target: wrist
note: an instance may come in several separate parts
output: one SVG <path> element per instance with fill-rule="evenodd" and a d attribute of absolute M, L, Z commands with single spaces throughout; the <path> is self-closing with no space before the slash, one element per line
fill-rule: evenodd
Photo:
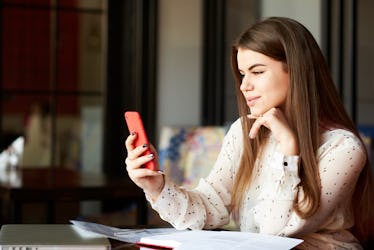
<path fill-rule="evenodd" d="M 143 189 L 143 190 L 147 197 L 149 197 L 152 201 L 153 202 L 157 201 L 157 200 L 163 189 L 165 185 L 165 177 L 163 174 L 159 184 L 158 183 L 157 188 L 151 188 L 151 190 L 147 190 Z"/>
<path fill-rule="evenodd" d="M 300 156 L 296 155 L 293 155 L 287 156 L 282 153 L 283 152 L 275 151 L 273 157 L 272 165 L 270 165 L 274 167 L 273 168 L 279 169 L 283 171 L 294 172 L 298 173 L 300 160 Z"/>
<path fill-rule="evenodd" d="M 280 149 L 282 153 L 286 156 L 295 156 L 300 154 L 299 149 L 299 145 L 297 140 L 295 139 L 289 139 L 284 142 L 286 143 L 283 143 L 280 145 Z"/>

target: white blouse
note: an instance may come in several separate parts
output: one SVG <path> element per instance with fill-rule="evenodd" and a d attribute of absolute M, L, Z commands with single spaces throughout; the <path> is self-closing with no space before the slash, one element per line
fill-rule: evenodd
<path fill-rule="evenodd" d="M 355 238 L 348 230 L 354 223 L 351 204 L 351 199 L 357 179 L 366 161 L 364 147 L 358 138 L 349 131 L 341 129 L 335 129 L 323 133 L 322 142 L 318 150 L 318 157 L 322 190 L 321 195 L 320 207 L 314 215 L 306 220 L 300 218 L 292 208 L 293 201 L 298 189 L 297 185 L 301 181 L 297 173 L 299 156 L 285 156 L 278 151 L 276 142 L 271 135 L 265 147 L 262 156 L 256 163 L 253 180 L 247 192 L 242 206 L 240 210 L 239 224 L 240 230 L 284 236 L 298 237 L 304 239 L 304 243 L 298 248 L 307 249 L 362 249 Z M 160 217 L 178 229 L 210 229 L 222 227 L 230 221 L 230 212 L 229 208 L 233 183 L 241 159 L 243 140 L 241 123 L 239 119 L 232 124 L 223 141 L 222 147 L 216 162 L 210 174 L 205 178 L 201 179 L 197 187 L 190 191 L 178 186 L 168 179 L 158 199 L 154 203 L 148 196 L 147 198 L 153 208 L 159 213 Z M 301 189 L 299 195 L 304 194 Z"/>

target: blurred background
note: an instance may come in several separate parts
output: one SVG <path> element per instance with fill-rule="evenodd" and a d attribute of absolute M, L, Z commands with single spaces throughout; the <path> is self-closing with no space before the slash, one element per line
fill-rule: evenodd
<path fill-rule="evenodd" d="M 18 165 L 22 168 L 64 168 L 112 176 L 126 176 L 124 141 L 128 134 L 123 115 L 125 110 L 136 110 L 141 113 L 151 142 L 157 146 L 162 128 L 166 126 L 227 126 L 237 118 L 236 101 L 233 78 L 230 67 L 230 50 L 233 40 L 242 30 L 260 19 L 270 16 L 285 16 L 293 18 L 304 24 L 312 33 L 321 47 L 330 66 L 335 82 L 348 111 L 364 136 L 369 150 L 372 155 L 372 139 L 374 135 L 374 77 L 372 73 L 374 53 L 374 35 L 372 31 L 374 2 L 367 0 L 174 0 L 0 0 L 0 53 L 1 57 L 0 78 L 0 140 L 1 150 L 5 150 L 16 138 L 23 135 L 25 139 L 23 156 Z M 79 206 L 79 214 L 102 214 L 102 205 L 84 203 Z M 123 207 L 130 209 L 130 204 L 103 204 L 110 211 Z"/>

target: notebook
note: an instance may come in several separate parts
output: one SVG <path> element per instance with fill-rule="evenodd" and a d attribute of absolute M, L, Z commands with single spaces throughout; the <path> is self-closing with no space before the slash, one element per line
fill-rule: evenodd
<path fill-rule="evenodd" d="M 73 225 L 67 224 L 6 224 L 1 227 L 0 234 L 0 249 L 4 250 L 17 249 L 44 250 L 89 250 L 109 250 L 111 247 L 109 240 L 105 237 L 79 228 Z"/>

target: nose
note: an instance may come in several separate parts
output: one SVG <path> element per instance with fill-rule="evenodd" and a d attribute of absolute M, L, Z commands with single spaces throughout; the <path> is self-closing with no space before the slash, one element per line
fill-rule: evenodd
<path fill-rule="evenodd" d="M 240 90 L 243 92 L 250 91 L 254 89 L 254 88 L 253 84 L 251 84 L 248 78 L 249 77 L 243 76 L 243 78 L 240 86 Z"/>

